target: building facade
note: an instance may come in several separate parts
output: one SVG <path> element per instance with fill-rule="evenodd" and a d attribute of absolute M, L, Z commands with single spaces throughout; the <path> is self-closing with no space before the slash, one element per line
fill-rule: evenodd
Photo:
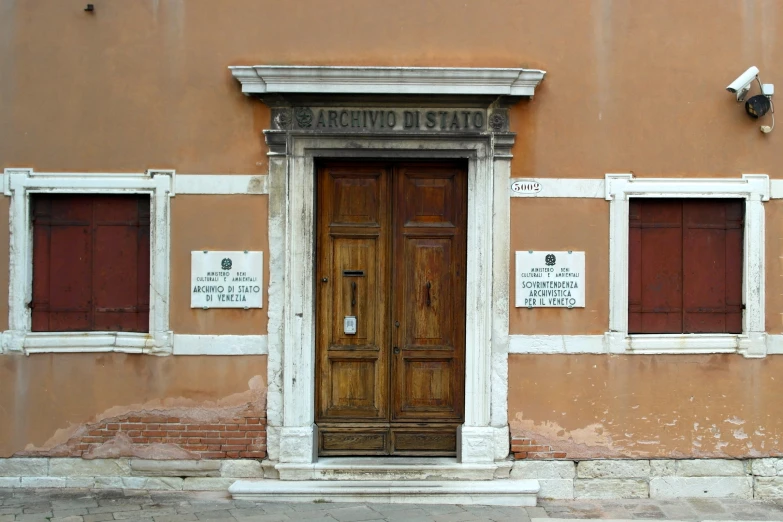
<path fill-rule="evenodd" d="M 783 341 L 780 234 L 783 190 L 773 108 L 756 120 L 725 86 L 751 65 L 748 98 L 766 107 L 761 82 L 776 83 L 783 8 L 772 0 L 724 2 L 435 2 L 298 2 L 295 8 L 271 2 L 147 1 L 91 4 L 69 1 L 3 2 L 0 17 L 0 158 L 4 169 L 0 224 L 0 287 L 9 291 L 0 301 L 0 486 L 230 489 L 237 496 L 338 497 L 323 488 L 332 479 L 364 481 L 368 496 L 379 479 L 449 480 L 453 496 L 479 490 L 487 502 L 535 502 L 535 497 L 783 496 L 781 380 Z"/>

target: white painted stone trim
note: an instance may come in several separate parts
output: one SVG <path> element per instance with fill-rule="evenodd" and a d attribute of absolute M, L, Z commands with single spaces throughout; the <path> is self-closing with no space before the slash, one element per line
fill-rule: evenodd
<path fill-rule="evenodd" d="M 24 337 L 23 351 L 28 354 L 37 353 L 101 352 L 144 353 L 148 343 L 149 334 L 125 332 L 29 332 Z"/>
<path fill-rule="evenodd" d="M 743 335 L 719 334 L 699 334 L 690 336 L 673 335 L 647 336 L 628 336 L 627 341 L 633 353 L 646 354 L 680 354 L 719 353 L 745 353 L 745 343 L 765 343 L 766 355 L 783 354 L 783 334 L 763 334 L 758 340 L 752 340 Z M 611 334 L 597 335 L 509 335 L 509 354 L 594 354 L 611 353 L 615 341 Z"/>
<path fill-rule="evenodd" d="M 268 194 L 268 174 L 255 175 L 235 174 L 174 174 L 174 171 L 155 171 L 159 172 L 171 172 L 173 181 L 171 195 L 178 194 L 204 194 L 211 195 L 234 194 Z M 45 172 L 34 172 L 30 170 L 38 179 L 56 180 L 58 178 L 65 178 L 66 182 L 58 188 L 65 188 L 69 185 L 72 178 L 81 178 L 88 180 L 103 176 L 110 176 L 116 178 L 136 179 L 146 175 L 145 173 L 90 173 L 68 172 L 49 173 Z M 26 171 L 30 169 L 6 169 L 2 179 L 3 191 L 6 195 L 10 195 L 8 173 L 12 171 Z"/>
<path fill-rule="evenodd" d="M 770 182 L 770 199 L 779 199 L 783 198 L 783 180 L 771 179 Z"/>
<path fill-rule="evenodd" d="M 242 92 L 246 94 L 281 93 L 374 94 L 435 94 L 534 96 L 535 87 L 543 80 L 546 73 L 541 70 L 517 68 L 454 68 L 432 67 L 372 67 L 350 66 L 287 66 L 257 65 L 253 66 L 235 66 L 229 67 L 233 75 L 242 85 Z"/>
<path fill-rule="evenodd" d="M 174 334 L 173 355 L 264 355 L 268 354 L 267 343 L 268 335 L 200 335 Z"/>
<path fill-rule="evenodd" d="M 605 179 L 577 178 L 509 178 L 509 197 L 514 198 L 592 198 L 605 199 Z M 530 181 L 537 182 L 541 185 L 541 189 L 538 193 L 522 194 L 516 193 L 511 190 L 511 185 L 518 181 Z M 770 183 L 769 199 L 783 199 L 783 180 L 773 180 Z"/>
<path fill-rule="evenodd" d="M 766 343 L 764 338 L 765 304 L 764 214 L 763 201 L 768 201 L 770 196 L 770 178 L 764 174 L 745 174 L 740 178 L 634 178 L 632 174 L 606 174 L 605 198 L 610 201 L 610 317 L 609 332 L 605 335 L 610 353 L 637 353 L 652 350 L 657 353 L 666 348 L 673 353 L 690 353 L 738 351 L 747 357 L 762 357 L 766 355 Z M 629 197 L 706 198 L 744 198 L 746 202 L 743 266 L 743 301 L 746 307 L 743 318 L 743 335 L 734 336 L 734 341 L 712 336 L 692 335 L 666 336 L 656 335 L 628 336 L 628 243 Z M 711 351 L 705 347 L 717 342 L 719 347 Z M 709 337 L 710 342 L 701 341 Z M 728 348 L 733 341 L 734 348 Z"/>
<path fill-rule="evenodd" d="M 268 175 L 209 174 L 177 174 L 176 179 L 176 194 L 205 194 L 209 195 L 232 194 L 268 194 Z"/>
<path fill-rule="evenodd" d="M 466 359 L 465 392 L 465 422 L 460 433 L 460 459 L 466 463 L 491 462 L 501 452 L 498 433 L 507 434 L 507 423 L 493 426 L 491 411 L 507 408 L 507 387 L 491 386 L 493 372 L 502 376 L 507 373 L 507 357 L 504 352 L 493 358 L 492 333 L 507 331 L 507 317 L 494 317 L 492 289 L 508 280 L 509 261 L 507 255 L 500 260 L 493 260 L 496 249 L 503 249 L 494 238 L 493 209 L 495 199 L 493 170 L 495 161 L 508 161 L 495 158 L 490 136 L 463 138 L 440 135 L 414 137 L 402 135 L 374 136 L 370 135 L 324 136 L 291 133 L 289 139 L 287 155 L 270 155 L 270 266 L 272 270 L 269 295 L 270 322 L 269 333 L 268 449 L 270 457 L 284 463 L 305 463 L 315 461 L 317 430 L 314 423 L 315 296 L 314 292 L 315 270 L 315 204 L 313 199 L 316 157 L 340 157 L 405 158 L 466 158 L 468 163 L 468 266 L 466 288 Z M 283 232 L 284 240 L 271 241 L 272 225 Z M 502 453 L 504 458 L 508 451 L 507 435 Z"/>
<path fill-rule="evenodd" d="M 510 335 L 508 353 L 515 354 L 595 354 L 606 353 L 603 335 Z"/>
<path fill-rule="evenodd" d="M 508 188 L 509 196 L 513 198 L 584 198 L 605 199 L 605 179 L 565 178 L 510 178 L 508 182 Z M 511 187 L 516 181 L 535 181 L 541 185 L 541 190 L 536 193 L 521 194 L 513 191 Z"/>
<path fill-rule="evenodd" d="M 150 170 L 143 174 L 79 173 L 36 173 L 31 169 L 11 169 L 4 170 L 3 183 L 5 195 L 11 197 L 10 211 L 9 329 L 2 334 L 2 350 L 28 353 L 63 351 L 113 351 L 160 354 L 170 354 L 172 347 L 172 335 L 169 330 L 170 218 L 169 198 L 174 195 L 174 170 Z M 32 193 L 149 194 L 151 199 L 150 298 L 149 334 L 105 333 L 91 332 L 79 339 L 72 333 L 31 333 L 31 312 L 27 305 L 32 297 L 32 231 L 30 219 L 30 197 Z"/>

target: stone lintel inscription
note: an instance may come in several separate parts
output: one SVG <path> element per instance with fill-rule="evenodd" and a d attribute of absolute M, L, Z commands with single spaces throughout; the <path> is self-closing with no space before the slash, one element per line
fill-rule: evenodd
<path fill-rule="evenodd" d="M 488 118 L 487 110 L 459 108 L 454 109 L 442 108 L 374 108 L 352 107 L 298 107 L 293 110 L 291 127 L 295 129 L 321 131 L 372 132 L 406 131 L 425 132 L 482 132 L 487 130 L 488 124 L 497 123 L 498 117 L 502 118 L 500 125 L 505 123 L 503 115 L 496 113 Z"/>

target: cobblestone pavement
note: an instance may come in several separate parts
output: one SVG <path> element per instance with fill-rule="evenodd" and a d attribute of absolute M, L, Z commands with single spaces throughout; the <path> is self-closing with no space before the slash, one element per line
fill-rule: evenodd
<path fill-rule="evenodd" d="M 692 499 L 660 500 L 647 499 L 643 500 L 592 500 L 552 501 L 540 500 L 539 504 L 551 519 L 575 519 L 654 520 L 709 521 L 720 520 L 764 521 L 768 520 L 783 521 L 783 501 L 727 499 L 690 498 Z"/>
<path fill-rule="evenodd" d="M 783 520 L 783 502 L 704 499 L 673 500 L 577 501 L 541 501 L 538 508 L 459 505 L 366 504 L 324 503 L 265 503 L 230 499 L 225 493 L 165 492 L 118 490 L 62 490 L 0 489 L 0 522 L 106 522 L 110 521 L 183 522 L 195 521 L 280 522 L 295 520 L 299 522 L 340 521 L 351 522 L 392 521 L 397 522 L 448 521 L 527 521 L 567 519 L 683 520 Z"/>

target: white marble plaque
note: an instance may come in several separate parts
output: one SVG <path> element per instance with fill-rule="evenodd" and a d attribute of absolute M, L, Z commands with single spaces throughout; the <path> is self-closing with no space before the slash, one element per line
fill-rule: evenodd
<path fill-rule="evenodd" d="M 191 251 L 191 308 L 262 308 L 263 286 L 263 251 Z"/>
<path fill-rule="evenodd" d="M 585 253 L 573 251 L 516 251 L 516 287 L 515 306 L 528 308 L 549 307 L 561 307 L 566 308 L 585 307 Z"/>

